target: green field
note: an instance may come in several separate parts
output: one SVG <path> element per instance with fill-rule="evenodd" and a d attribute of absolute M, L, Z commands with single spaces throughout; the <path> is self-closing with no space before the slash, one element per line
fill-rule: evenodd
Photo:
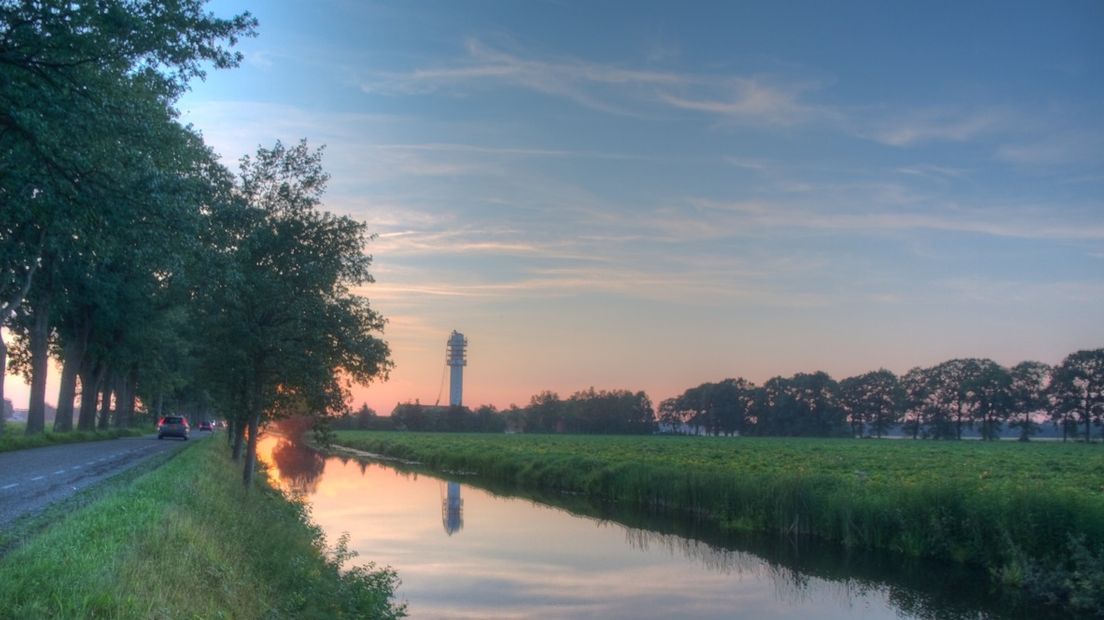
<path fill-rule="evenodd" d="M 1104 447 L 1098 445 L 1043 443 L 741 438 L 422 434 L 345 431 L 337 433 L 337 444 L 421 462 L 431 468 L 466 472 L 524 487 L 578 493 L 651 511 L 687 513 L 733 530 L 808 535 L 851 547 L 870 548 L 983 566 L 1001 587 L 1025 588 L 1063 605 L 1102 610 L 1104 552 Z"/>
<path fill-rule="evenodd" d="M 19 521 L 0 533 L 0 589 L 0 618 L 259 618 L 391 618 L 403 614 L 389 599 L 398 579 L 389 571 L 339 566 L 347 555 L 341 544 L 327 550 L 319 530 L 310 524 L 304 507 L 285 498 L 262 478 L 249 492 L 241 487 L 239 466 L 229 460 L 225 443 L 219 436 L 190 445 L 165 464 L 150 471 L 124 473 L 86 495 L 65 501 L 42 515 Z"/>

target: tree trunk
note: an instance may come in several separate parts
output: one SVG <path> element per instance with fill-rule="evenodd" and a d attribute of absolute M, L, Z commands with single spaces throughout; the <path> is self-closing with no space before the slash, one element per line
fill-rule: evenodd
<path fill-rule="evenodd" d="M 86 356 L 81 365 L 79 375 L 81 386 L 81 401 L 77 427 L 81 431 L 94 431 L 96 427 L 96 408 L 100 389 L 106 369 L 106 365 L 97 363 Z"/>
<path fill-rule="evenodd" d="M 124 428 L 129 428 L 133 426 L 134 422 L 136 403 L 136 371 L 132 369 L 122 377 L 123 391 L 123 398 L 121 406 L 122 412 L 122 424 Z"/>
<path fill-rule="evenodd" d="M 4 393 L 4 382 L 6 374 L 6 366 L 7 346 L 3 339 L 2 334 L 0 334 L 0 436 L 3 436 L 5 430 L 6 408 L 6 403 Z"/>
<path fill-rule="evenodd" d="M 255 471 L 257 439 L 259 424 L 259 413 L 250 413 L 249 420 L 248 446 L 246 451 L 243 472 L 243 485 L 249 490 L 252 486 Z"/>
<path fill-rule="evenodd" d="M 30 334 L 31 370 L 31 380 L 28 417 L 26 429 L 26 435 L 33 435 L 45 432 L 45 395 L 47 375 L 49 363 L 48 347 L 49 343 L 49 319 L 50 295 L 48 290 L 41 298 L 37 299 L 34 308 L 34 319 Z"/>
<path fill-rule="evenodd" d="M 111 417 L 111 410 L 113 386 L 113 374 L 110 370 L 106 370 L 103 376 L 102 383 L 102 401 L 98 423 L 98 428 L 102 430 L 109 428 Z"/>
<path fill-rule="evenodd" d="M 81 369 L 76 373 L 81 380 L 81 410 L 76 419 L 76 430 L 96 430 L 96 397 L 99 393 L 99 376 L 97 370 L 98 365 L 87 354 L 81 365 Z"/>
<path fill-rule="evenodd" d="M 66 344 L 63 351 L 63 364 L 54 428 L 54 432 L 67 432 L 73 429 L 73 402 L 75 397 L 77 377 L 84 355 L 86 346 L 83 338 L 78 338 L 72 342 Z"/>
<path fill-rule="evenodd" d="M 243 449 L 243 445 L 245 430 L 245 425 L 243 421 L 239 420 L 235 420 L 233 423 L 233 437 L 232 460 L 236 462 L 240 462 Z"/>
<path fill-rule="evenodd" d="M 125 402 L 127 397 L 126 392 L 126 375 L 123 373 L 114 373 L 113 378 L 115 401 L 114 411 L 111 422 L 114 428 L 123 428 L 125 425 Z"/>
<path fill-rule="evenodd" d="M 1085 433 L 1086 443 L 1091 443 L 1091 423 L 1092 419 L 1091 412 L 1092 412 L 1090 407 L 1086 406 L 1085 415 Z"/>

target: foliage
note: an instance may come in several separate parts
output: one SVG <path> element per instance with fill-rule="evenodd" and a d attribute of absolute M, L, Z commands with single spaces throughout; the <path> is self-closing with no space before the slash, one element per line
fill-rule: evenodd
<path fill-rule="evenodd" d="M 375 418 L 360 426 L 361 430 L 371 430 L 396 429 L 418 431 L 457 432 L 503 432 L 506 427 L 506 419 L 491 406 L 483 406 L 474 411 L 462 406 L 439 407 L 424 406 L 419 403 L 405 403 L 396 406 L 389 418 Z"/>
<path fill-rule="evenodd" d="M 92 430 L 95 392 L 117 395 L 116 425 L 129 425 L 139 374 L 174 352 L 160 346 L 181 318 L 167 311 L 165 290 L 181 273 L 182 246 L 195 237 L 192 224 L 204 206 L 204 190 L 220 176 L 198 134 L 179 125 L 173 104 L 193 78 L 204 76 L 204 64 L 220 68 L 235 66 L 242 56 L 230 49 L 241 36 L 252 36 L 257 22 L 247 13 L 224 20 L 204 10 L 204 0 L 148 3 L 107 0 L 99 2 L 0 1 L 0 197 L 0 325 L 14 330 L 25 348 L 32 385 L 27 433 L 42 432 L 49 340 L 54 339 L 64 363 L 56 431 L 71 428 L 74 386 L 78 373 L 85 392 L 80 428 Z M 146 372 L 151 386 L 164 379 Z M 0 376 L 3 372 L 4 345 L 0 342 Z"/>
<path fill-rule="evenodd" d="M 309 523 L 306 507 L 285 497 L 262 479 L 257 482 L 258 493 L 245 493 L 235 482 L 236 470 L 215 441 L 203 441 L 182 451 L 177 457 L 106 498 L 74 512 L 0 561 L 0 616 L 27 618 L 365 618 L 397 618 L 405 611 L 390 600 L 398 581 L 394 572 L 369 565 L 341 567 L 353 558 L 340 539 L 334 549 L 327 549 L 320 531 Z"/>
<path fill-rule="evenodd" d="M 663 401 L 659 409 L 659 421 L 672 429 L 686 425 L 696 430 L 701 429 L 707 434 L 729 436 L 745 431 L 754 422 L 750 419 L 754 414 L 751 407 L 756 397 L 755 386 L 744 379 L 728 379 L 715 383 L 705 383 L 693 388 L 674 398 Z"/>
<path fill-rule="evenodd" d="M 1009 426 L 1020 429 L 1020 441 L 1027 441 L 1039 431 L 1039 424 L 1035 419 L 1044 413 L 1048 404 L 1047 392 L 1051 379 L 1052 369 L 1047 365 L 1040 362 L 1026 361 L 1018 364 L 1010 370 L 1011 382 L 1009 386 L 1010 416 L 1015 418 L 1010 421 Z"/>
<path fill-rule="evenodd" d="M 1059 605 L 1080 611 L 1101 613 L 1104 609 L 1104 552 L 1099 548 L 1094 549 L 1086 541 L 1085 536 L 1071 534 L 1067 540 L 1065 559 L 1052 566 L 1045 566 L 1036 561 L 1028 561 L 1023 572 L 1022 583 L 1033 596 L 1054 605 Z"/>
<path fill-rule="evenodd" d="M 384 319 L 351 289 L 373 281 L 368 269 L 372 258 L 363 250 L 371 238 L 363 223 L 318 209 L 328 177 L 321 165 L 322 149 L 311 150 L 304 140 L 291 148 L 279 142 L 271 149 L 260 148 L 255 155 L 242 158 L 234 203 L 212 214 L 225 235 L 219 241 L 225 269 L 218 281 L 205 292 L 203 372 L 221 415 L 234 422 L 235 435 L 250 429 L 243 479 L 248 487 L 253 470 L 257 432 L 265 421 L 293 415 L 338 415 L 345 413 L 350 381 L 365 383 L 386 375 L 391 366 L 389 346 L 375 335 L 383 330 Z"/>
<path fill-rule="evenodd" d="M 507 414 L 507 423 L 515 430 L 540 433 L 645 434 L 653 432 L 655 427 L 654 414 L 651 402 L 644 392 L 631 392 L 627 390 L 596 390 L 592 387 L 572 394 L 567 400 L 561 400 L 557 394 L 547 391 L 533 396 L 528 406 Z"/>
<path fill-rule="evenodd" d="M 1069 355 L 1055 369 L 1050 394 L 1053 404 L 1053 415 L 1056 422 L 1061 423 L 1064 430 L 1069 422 L 1078 423 L 1083 426 L 1085 441 L 1092 441 L 1091 425 L 1104 425 L 1104 349 L 1078 351 Z"/>
<path fill-rule="evenodd" d="M 840 405 L 847 414 L 855 436 L 862 437 L 867 426 L 876 437 L 880 437 L 902 420 L 905 394 L 897 377 L 890 371 L 883 369 L 840 381 Z"/>

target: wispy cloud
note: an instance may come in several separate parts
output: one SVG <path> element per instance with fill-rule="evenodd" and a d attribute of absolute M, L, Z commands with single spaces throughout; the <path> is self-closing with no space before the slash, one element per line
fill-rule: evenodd
<path fill-rule="evenodd" d="M 542 59 L 493 48 L 476 39 L 469 39 L 465 45 L 466 57 L 456 64 L 401 72 L 378 73 L 361 82 L 361 89 L 369 93 L 396 94 L 418 94 L 450 89 L 470 88 L 482 84 L 508 85 L 567 99 L 585 107 L 618 114 L 641 115 L 665 108 L 695 111 L 730 119 L 753 119 L 774 124 L 794 124 L 809 117 L 813 108 L 801 100 L 802 93 L 813 89 L 813 85 L 768 80 L 761 77 L 733 75 L 707 75 L 640 69 L 568 58 Z"/>
<path fill-rule="evenodd" d="M 820 116 L 834 116 L 827 108 L 810 105 L 802 100 L 801 93 L 815 88 L 810 84 L 773 84 L 761 79 L 736 77 L 730 77 L 711 81 L 695 80 L 692 88 L 685 88 L 691 94 L 681 95 L 664 92 L 657 94 L 661 101 L 675 108 L 706 113 L 734 121 L 749 120 L 779 125 L 793 125 Z M 715 91 L 713 95 L 694 93 L 707 85 L 712 87 L 708 90 Z"/>
<path fill-rule="evenodd" d="M 883 144 L 900 147 L 906 147 L 928 142 L 942 141 L 947 142 L 966 142 L 983 134 L 1007 128 L 1010 120 L 1010 114 L 1004 109 L 969 110 L 949 109 L 929 109 L 912 111 L 901 115 L 894 115 L 871 122 L 869 127 L 859 131 L 865 136 Z"/>
<path fill-rule="evenodd" d="M 966 170 L 952 167 L 929 164 L 917 164 L 913 165 L 897 167 L 894 171 L 899 174 L 936 180 L 940 181 L 955 180 L 959 180 L 967 178 L 968 174 Z"/>

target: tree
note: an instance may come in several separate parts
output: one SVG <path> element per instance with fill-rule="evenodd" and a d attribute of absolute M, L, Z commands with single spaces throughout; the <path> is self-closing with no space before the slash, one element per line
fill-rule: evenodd
<path fill-rule="evenodd" d="M 973 408 L 975 419 L 980 425 L 981 437 L 986 440 L 998 439 L 1001 425 L 1011 415 L 1012 407 L 1011 389 L 1012 377 L 1006 368 L 989 359 L 976 360 L 976 371 L 970 379 L 968 389 L 969 397 L 977 404 Z"/>
<path fill-rule="evenodd" d="M 756 420 L 755 433 L 761 435 L 790 436 L 845 436 L 848 431 L 845 411 L 840 407 L 838 396 L 839 385 L 830 376 L 823 372 L 810 373 L 799 373 L 790 378 L 776 377 L 769 380 L 764 384 L 761 395 L 755 406 Z"/>
<path fill-rule="evenodd" d="M 247 13 L 226 21 L 204 12 L 202 0 L 150 4 L 111 0 L 92 2 L 29 1 L 0 3 L 0 118 L 0 262 L 0 326 L 26 330 L 30 352 L 31 402 L 27 432 L 42 431 L 46 362 L 61 279 L 57 274 L 74 245 L 85 245 L 107 237 L 104 212 L 132 209 L 147 193 L 140 187 L 147 178 L 147 151 L 159 142 L 167 123 L 176 126 L 170 103 L 184 91 L 190 78 L 203 76 L 202 62 L 222 68 L 237 65 L 241 56 L 228 50 L 241 35 L 252 35 L 256 22 Z M 0 341 L 0 384 L 4 376 L 6 345 Z"/>
<path fill-rule="evenodd" d="M 727 436 L 745 432 L 748 425 L 749 410 L 753 397 L 755 386 L 750 382 L 741 378 L 729 378 L 716 383 L 705 383 L 687 390 L 677 397 L 663 401 L 659 409 L 659 421 L 677 428 L 682 424 L 689 424 L 697 429 L 704 428 L 706 433 L 714 436 L 723 434 Z"/>
<path fill-rule="evenodd" d="M 525 431 L 530 432 L 548 433 L 561 431 L 564 421 L 565 409 L 564 404 L 556 393 L 549 391 L 544 391 L 531 397 L 530 402 L 524 409 Z"/>
<path fill-rule="evenodd" d="M 576 392 L 564 404 L 565 415 L 563 427 L 556 429 L 568 432 L 608 434 L 646 434 L 654 431 L 654 414 L 650 400 L 644 392 L 633 393 L 627 390 L 597 391 L 592 387 L 587 390 Z"/>
<path fill-rule="evenodd" d="M 934 378 L 931 370 L 919 367 L 914 367 L 901 377 L 900 383 L 904 393 L 904 431 L 914 439 L 919 439 L 922 430 L 927 436 L 927 427 L 936 415 L 936 409 L 932 402 L 932 396 L 934 389 Z"/>
<path fill-rule="evenodd" d="M 1055 368 L 1050 389 L 1051 400 L 1054 404 L 1054 415 L 1056 421 L 1072 420 L 1084 426 L 1085 441 L 1091 441 L 1091 424 L 1101 425 L 1104 420 L 1104 349 L 1078 351 L 1069 355 Z"/>
<path fill-rule="evenodd" d="M 1012 416 L 1019 416 L 1010 423 L 1011 427 L 1020 429 L 1019 441 L 1027 441 L 1039 431 L 1039 424 L 1035 421 L 1035 417 L 1045 411 L 1047 404 L 1047 389 L 1050 383 L 1052 369 L 1046 364 L 1034 361 L 1024 361 L 1013 367 L 1010 372 L 1011 378 L 1009 389 Z"/>
<path fill-rule="evenodd" d="M 318 415 L 344 414 L 352 381 L 363 383 L 386 376 L 392 365 L 388 345 L 375 335 L 383 330 L 384 320 L 364 299 L 351 293 L 353 287 L 373 282 L 368 270 L 372 258 L 363 251 L 370 238 L 364 224 L 318 210 L 328 177 L 321 165 L 322 149 L 310 150 L 304 140 L 290 149 L 281 143 L 242 159 L 236 204 L 216 213 L 228 231 L 226 251 L 232 263 L 231 279 L 212 290 L 206 370 L 226 417 L 233 419 L 238 437 L 248 430 L 248 446 L 244 454 L 243 483 L 251 486 L 255 466 L 257 435 L 263 422 L 302 412 Z"/>
<path fill-rule="evenodd" d="M 864 426 L 868 425 L 875 435 L 880 438 L 894 425 L 901 421 L 904 411 L 905 393 L 896 375 L 888 370 L 882 369 L 840 381 L 840 405 L 847 414 L 855 436 L 864 435 Z"/>
<path fill-rule="evenodd" d="M 964 428 L 971 426 L 980 405 L 975 390 L 982 371 L 981 361 L 976 359 L 955 359 L 941 363 L 927 371 L 930 390 L 930 412 L 928 427 L 933 437 L 944 439 L 961 439 Z"/>

